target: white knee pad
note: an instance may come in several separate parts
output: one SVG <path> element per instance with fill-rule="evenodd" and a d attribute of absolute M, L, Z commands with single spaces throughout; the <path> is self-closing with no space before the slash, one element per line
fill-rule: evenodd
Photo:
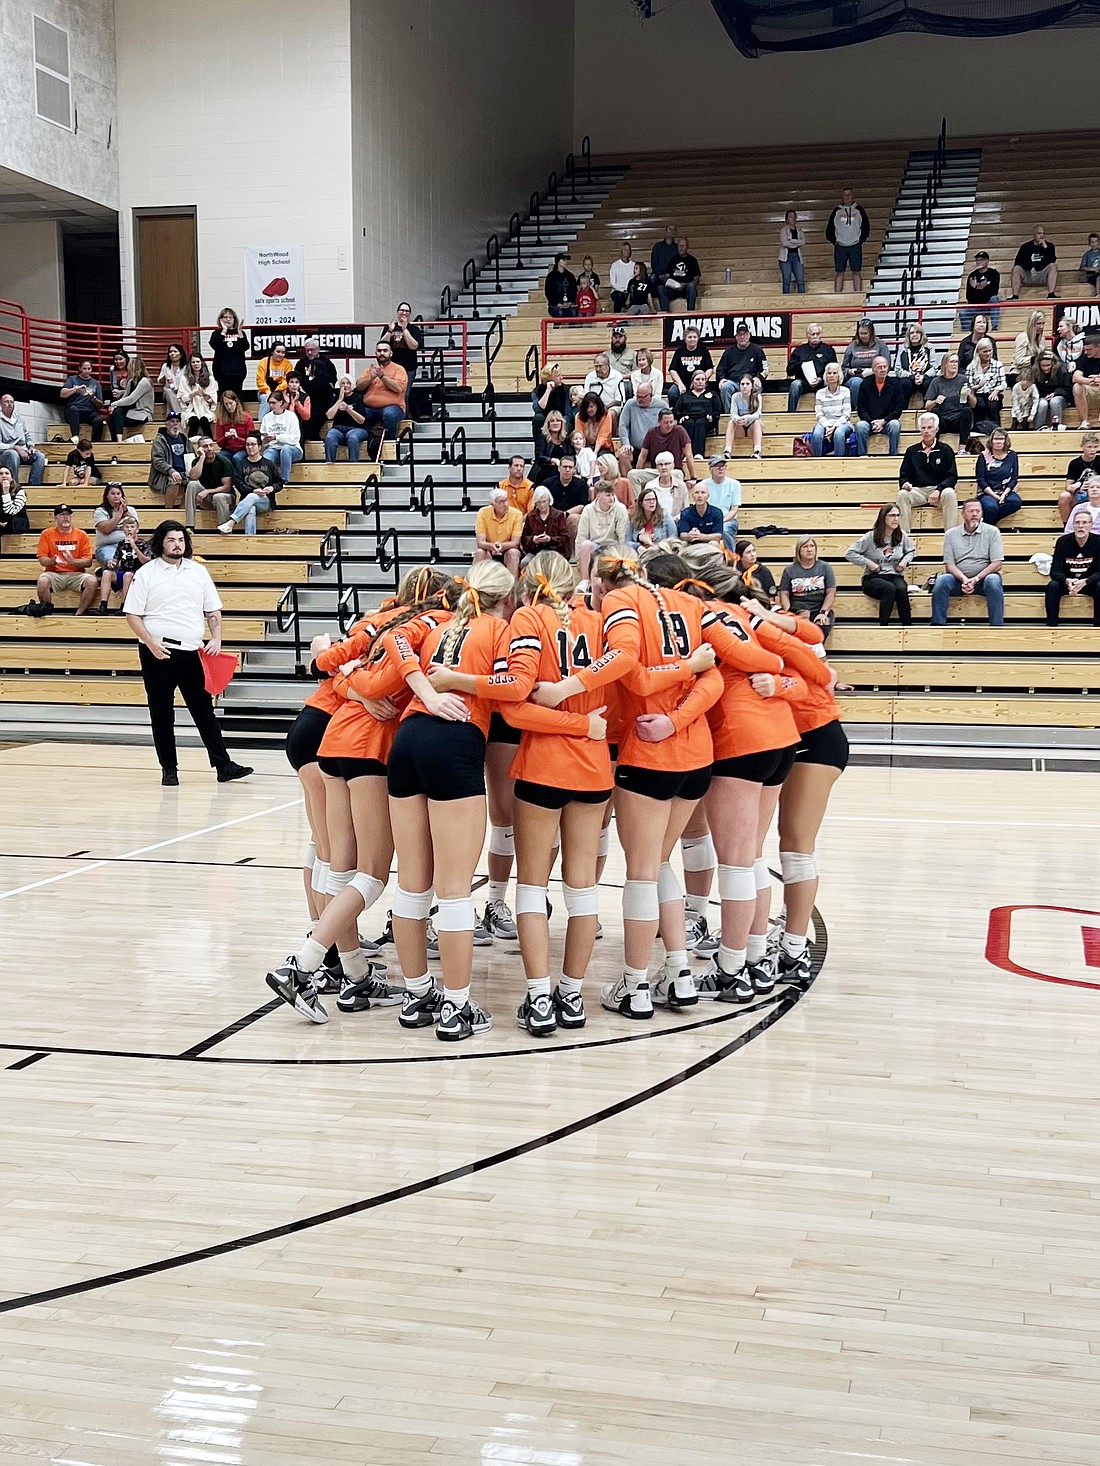
<path fill-rule="evenodd" d="M 780 851 L 781 872 L 784 885 L 800 883 L 816 879 L 818 875 L 818 868 L 815 855 L 797 852 Z"/>
<path fill-rule="evenodd" d="M 627 879 L 624 884 L 622 906 L 623 920 L 649 921 L 654 922 L 659 920 L 659 909 L 658 886 L 656 882 L 640 881 Z"/>
<path fill-rule="evenodd" d="M 363 899 L 366 908 L 371 907 L 382 893 L 385 887 L 383 882 L 366 872 L 357 871 L 348 884 L 360 894 Z"/>
<path fill-rule="evenodd" d="M 717 880 L 720 899 L 726 901 L 745 902 L 756 900 L 756 887 L 753 867 L 735 867 L 719 864 L 717 870 Z"/>
<path fill-rule="evenodd" d="M 417 893 L 409 892 L 398 886 L 395 892 L 392 907 L 393 917 L 415 920 L 427 920 L 431 910 L 433 893 L 431 889 Z"/>
<path fill-rule="evenodd" d="M 355 873 L 354 871 L 339 872 L 329 869 L 327 884 L 327 893 L 331 896 L 337 896 L 349 885 Z"/>
<path fill-rule="evenodd" d="M 491 826 L 488 849 L 489 853 L 496 856 L 506 856 L 510 857 L 514 855 L 514 836 L 513 827 L 503 827 Z"/>
<path fill-rule="evenodd" d="M 579 888 L 571 887 L 563 882 L 562 887 L 564 904 L 569 918 L 597 916 L 599 908 L 598 895 L 598 888 L 594 886 Z"/>
<path fill-rule="evenodd" d="M 312 870 L 311 879 L 311 889 L 318 894 L 328 894 L 329 863 L 324 861 L 315 860 Z"/>
<path fill-rule="evenodd" d="M 468 896 L 461 898 L 439 899 L 435 920 L 435 928 L 437 932 L 472 932 L 475 925 L 475 909 L 472 897 Z"/>
<path fill-rule="evenodd" d="M 601 830 L 598 846 L 598 856 L 606 858 L 608 856 L 610 848 L 610 825 Z"/>
<path fill-rule="evenodd" d="M 669 863 L 665 862 L 660 867 L 657 886 L 659 904 L 665 904 L 679 901 L 683 899 L 683 891 L 677 878 Z"/>
<path fill-rule="evenodd" d="M 311 841 L 307 846 L 305 855 L 303 859 L 303 869 L 313 872 L 312 871 L 316 862 L 317 853 L 315 844 Z"/>
<path fill-rule="evenodd" d="M 517 917 L 522 914 L 534 914 L 545 916 L 547 912 L 548 893 L 547 888 L 517 883 L 515 913 Z"/>
<path fill-rule="evenodd" d="M 766 859 L 760 857 L 754 862 L 753 871 L 755 888 L 757 892 L 770 889 L 771 883 L 771 874 Z"/>
<path fill-rule="evenodd" d="M 706 835 L 682 839 L 681 844 L 683 867 L 685 871 L 703 871 L 713 869 L 717 864 L 716 851 L 709 831 Z"/>

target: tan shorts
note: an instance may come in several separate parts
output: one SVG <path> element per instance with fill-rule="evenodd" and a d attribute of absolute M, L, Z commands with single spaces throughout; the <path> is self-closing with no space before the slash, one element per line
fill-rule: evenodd
<path fill-rule="evenodd" d="M 1086 383 L 1083 387 L 1085 399 L 1086 412 L 1089 422 L 1095 424 L 1096 419 L 1100 416 L 1100 388 Z"/>
<path fill-rule="evenodd" d="M 80 592 L 87 580 L 96 578 L 85 571 L 60 572 L 56 571 L 46 571 L 45 574 L 53 592 L 66 591 Z"/>

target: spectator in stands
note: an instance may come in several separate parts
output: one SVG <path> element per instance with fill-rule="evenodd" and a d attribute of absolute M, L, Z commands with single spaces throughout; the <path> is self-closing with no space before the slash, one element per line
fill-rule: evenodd
<path fill-rule="evenodd" d="M 187 363 L 186 355 L 182 346 L 178 344 L 173 344 L 168 347 L 165 359 L 159 371 L 155 384 L 161 389 L 166 411 L 180 410 L 180 391 L 182 387 Z"/>
<path fill-rule="evenodd" d="M 297 371 L 295 370 L 287 374 L 285 391 L 288 411 L 297 418 L 304 442 L 306 432 L 311 418 L 312 404 L 309 396 L 305 393 L 302 380 Z"/>
<path fill-rule="evenodd" d="M 587 483 L 576 474 L 576 464 L 574 458 L 566 456 L 562 460 L 556 475 L 542 485 L 550 492 L 553 507 L 565 515 L 571 544 L 575 541 L 577 525 L 583 508 L 589 501 L 589 491 Z"/>
<path fill-rule="evenodd" d="M 123 538 L 116 548 L 113 560 L 102 572 L 99 578 L 100 594 L 99 614 L 108 614 L 110 597 L 113 592 L 121 592 L 124 601 L 137 568 L 151 560 L 151 549 L 148 541 L 138 537 L 139 524 L 136 517 L 131 511 L 119 522 Z M 122 614 L 121 603 L 116 613 Z"/>
<path fill-rule="evenodd" d="M 130 374 L 125 391 L 114 400 L 110 420 L 112 434 L 117 442 L 121 442 L 126 433 L 140 434 L 146 423 L 152 420 L 155 406 L 154 389 L 142 357 L 136 353 L 130 364 Z"/>
<path fill-rule="evenodd" d="M 878 602 L 878 625 L 885 626 L 888 622 L 895 607 L 899 621 L 904 627 L 913 624 L 908 586 L 903 572 L 915 559 L 915 543 L 901 525 L 901 515 L 897 504 L 887 504 L 880 507 L 873 528 L 850 546 L 844 558 L 862 569 L 861 589 L 865 595 Z"/>
<path fill-rule="evenodd" d="M 995 524 L 1022 508 L 1022 501 L 1016 487 L 1019 480 L 1019 457 L 1012 448 L 1009 433 L 999 428 L 990 435 L 987 449 L 978 456 L 976 463 L 976 479 L 983 516 L 987 523 Z"/>
<path fill-rule="evenodd" d="M 29 517 L 26 510 L 27 498 L 26 490 L 20 486 L 8 467 L 0 463 L 0 541 L 5 534 L 30 534 Z"/>
<path fill-rule="evenodd" d="M 335 400 L 337 393 L 337 369 L 331 359 L 321 353 L 319 338 L 309 337 L 303 344 L 302 354 L 294 368 L 301 384 L 301 395 L 309 401 L 310 406 L 308 418 L 302 424 L 302 442 L 320 438 L 328 410 Z"/>
<path fill-rule="evenodd" d="M 381 423 L 383 442 L 387 437 L 395 441 L 404 415 L 407 382 L 404 370 L 392 360 L 392 349 L 386 341 L 381 341 L 376 345 L 375 362 L 361 373 L 355 384 L 355 390 L 362 394 L 365 408 L 365 424 L 370 432 Z"/>
<path fill-rule="evenodd" d="M 583 480 L 590 491 L 599 475 L 598 468 L 598 453 L 595 446 L 589 446 L 585 433 L 578 428 L 570 435 L 570 443 L 574 458 L 576 475 Z M 598 432 L 601 425 L 606 428 L 607 416 L 605 412 L 602 424 L 590 422 L 588 426 Z M 611 442 L 609 437 L 607 442 L 600 446 L 605 450 L 610 448 Z"/>
<path fill-rule="evenodd" d="M 91 543 L 86 533 L 73 525 L 73 510 L 68 504 L 59 504 L 54 512 L 54 525 L 42 532 L 37 549 L 37 558 L 43 568 L 37 582 L 37 601 L 29 604 L 27 614 L 42 617 L 54 611 L 53 598 L 56 592 L 75 591 L 80 596 L 76 615 L 84 615 L 94 602 L 99 583 L 97 576 L 89 570 L 93 560 Z"/>
<path fill-rule="evenodd" d="M 928 505 L 939 506 L 945 530 L 958 523 L 957 468 L 955 456 L 950 447 L 939 438 L 940 423 L 935 411 L 925 411 L 918 415 L 919 442 L 906 448 L 899 470 L 899 491 L 897 499 L 900 531 L 904 537 L 911 534 L 912 510 Z"/>
<path fill-rule="evenodd" d="M 709 504 L 720 512 L 722 519 L 722 540 L 726 549 L 733 552 L 738 530 L 738 511 L 742 503 L 742 486 L 739 480 L 729 475 L 725 454 L 714 454 L 708 460 L 709 478 L 699 481 L 707 488 Z"/>
<path fill-rule="evenodd" d="M 91 484 L 102 485 L 102 474 L 94 456 L 93 444 L 90 438 L 81 435 L 65 459 L 66 468 L 63 478 L 63 487 L 85 486 Z"/>
<path fill-rule="evenodd" d="M 975 498 L 962 505 L 962 523 L 947 530 L 944 539 L 945 572 L 937 577 L 933 588 L 931 625 L 945 626 L 949 598 L 956 596 L 982 595 L 987 601 L 989 625 L 999 627 L 1004 625 L 1004 591 L 1000 572 L 1004 558 L 1001 534 L 996 526 L 984 522 L 981 503 Z"/>
<path fill-rule="evenodd" d="M 92 374 L 92 363 L 90 359 L 82 359 L 79 364 L 78 371 L 68 376 L 59 394 L 65 407 L 65 415 L 74 443 L 80 433 L 82 426 L 91 427 L 93 439 L 99 440 L 103 433 L 102 409 L 104 404 L 102 385 Z"/>
<path fill-rule="evenodd" d="M 278 390 L 270 394 L 268 412 L 261 421 L 260 431 L 264 445 L 263 457 L 278 465 L 280 480 L 285 483 L 289 481 L 293 465 L 303 459 L 303 453 L 300 443 L 300 425 L 295 415 L 289 411 L 285 393 Z"/>
<path fill-rule="evenodd" d="M 598 295 L 588 272 L 582 272 L 578 278 L 578 286 L 576 316 L 584 318 L 594 317 L 598 313 L 599 305 Z"/>
<path fill-rule="evenodd" d="M 676 534 L 676 524 L 661 503 L 655 488 L 651 485 L 639 495 L 630 517 L 627 544 L 639 550 L 650 548 L 662 541 L 674 538 Z"/>
<path fill-rule="evenodd" d="M 824 366 L 824 384 L 815 394 L 815 425 L 810 436 L 813 456 L 821 456 L 829 449 L 836 457 L 846 457 L 848 436 L 853 427 L 853 408 L 848 387 L 841 384 L 841 369 L 835 359 Z"/>
<path fill-rule="evenodd" d="M 778 260 L 780 268 L 783 295 L 791 293 L 792 282 L 797 293 L 805 293 L 804 263 L 802 254 L 806 241 L 805 231 L 799 228 L 796 210 L 790 209 L 785 213 L 784 223 L 780 230 Z"/>
<path fill-rule="evenodd" d="M 1092 514 L 1087 507 L 1079 507 L 1073 514 L 1069 532 L 1062 535 L 1055 542 L 1049 580 L 1045 590 L 1046 626 L 1057 627 L 1060 623 L 1060 601 L 1065 596 L 1076 597 L 1082 595 L 1091 597 L 1093 604 L 1093 626 L 1100 626 L 1100 535 L 1094 531 Z"/>
<path fill-rule="evenodd" d="M 925 407 L 935 413 L 941 433 L 944 429 L 958 433 L 961 452 L 964 452 L 972 430 L 974 413 L 964 400 L 965 378 L 960 370 L 958 353 L 949 350 L 942 361 L 939 374 L 933 377 L 925 389 Z"/>
<path fill-rule="evenodd" d="M 675 521 L 688 501 L 687 486 L 683 472 L 675 467 L 671 452 L 660 452 L 655 459 L 656 477 L 650 480 L 648 487 L 653 489 L 663 510 Z"/>
<path fill-rule="evenodd" d="M 690 492 L 690 503 L 682 509 L 677 519 L 676 532 L 680 539 L 692 544 L 709 542 L 721 547 L 724 538 L 723 513 L 718 507 L 710 503 L 707 480 L 700 480 L 692 485 Z"/>
<path fill-rule="evenodd" d="M 1041 355 L 1036 365 L 1035 383 L 1038 399 L 1034 426 L 1040 430 L 1057 430 L 1062 427 L 1066 408 L 1072 394 L 1071 384 L 1056 353 L 1047 349 Z"/>
<path fill-rule="evenodd" d="M 536 440 L 533 482 L 538 485 L 557 473 L 562 458 L 571 452 L 564 415 L 559 411 L 551 409 L 547 414 L 540 433 Z"/>
<path fill-rule="evenodd" d="M 1081 258 L 1079 269 L 1087 285 L 1093 290 L 1095 294 L 1100 295 L 1100 233 L 1090 232 L 1088 236 L 1087 247 Z"/>
<path fill-rule="evenodd" d="M 622 473 L 619 462 L 612 452 L 605 452 L 598 460 L 599 478 L 597 489 L 600 483 L 607 483 L 618 502 L 622 504 L 629 513 L 634 504 L 634 495 L 628 478 Z"/>
<path fill-rule="evenodd" d="M 520 559 L 520 542 L 525 518 L 519 510 L 509 505 L 507 492 L 499 487 L 490 491 L 488 504 L 479 510 L 476 517 L 475 532 L 476 547 L 473 557 L 474 562 L 486 560 L 499 560 L 512 575 L 518 575 Z"/>
<path fill-rule="evenodd" d="M 627 304 L 627 298 L 631 282 L 635 276 L 635 267 L 632 257 L 632 247 L 629 241 L 622 241 L 618 259 L 612 262 L 609 271 L 610 296 L 612 309 L 617 312 L 623 311 Z"/>
<path fill-rule="evenodd" d="M 735 567 L 740 574 L 746 590 L 750 595 L 758 598 L 766 605 L 772 605 L 777 599 L 776 583 L 770 569 L 759 561 L 755 545 L 750 539 L 740 539 L 735 544 Z"/>
<path fill-rule="evenodd" d="M 862 247 L 871 232 L 868 215 L 861 205 L 855 202 L 853 190 L 846 187 L 842 192 L 841 203 L 831 214 L 826 229 L 826 238 L 833 245 L 835 278 L 834 291 L 839 294 L 843 292 L 845 273 L 851 271 L 853 292 L 862 293 Z"/>
<path fill-rule="evenodd" d="M 600 398 L 605 408 L 615 415 L 622 404 L 621 387 L 623 379 L 620 373 L 612 369 L 609 356 L 606 352 L 601 352 L 594 359 L 593 368 L 587 373 L 583 383 L 583 391 L 585 395 L 594 394 Z"/>
<path fill-rule="evenodd" d="M 1086 334 L 1082 353 L 1077 359 L 1073 376 L 1073 396 L 1083 430 L 1091 427 L 1094 419 L 1100 426 L 1100 332 L 1091 331 Z"/>
<path fill-rule="evenodd" d="M 128 390 L 130 379 L 130 360 L 127 352 L 119 347 L 114 353 L 108 378 L 105 410 L 109 425 L 117 400 Z"/>
<path fill-rule="evenodd" d="M 218 525 L 218 533 L 232 534 L 237 524 L 243 521 L 245 534 L 251 536 L 257 533 L 257 513 L 266 512 L 276 507 L 276 497 L 284 483 L 279 471 L 278 463 L 266 455 L 261 432 L 253 432 L 246 437 L 246 456 L 235 468 L 233 487 L 238 499 L 236 506 L 226 520 Z"/>
<path fill-rule="evenodd" d="M 1011 276 L 1012 292 L 1008 299 L 1018 299 L 1022 286 L 1046 286 L 1048 298 L 1055 299 L 1058 274 L 1055 245 L 1047 240 L 1043 227 L 1036 227 L 1031 239 L 1021 245 L 1015 257 Z"/>
<path fill-rule="evenodd" d="M 708 349 L 700 343 L 700 334 L 697 327 L 691 326 L 685 330 L 683 341 L 675 350 L 668 364 L 668 371 L 665 385 L 668 403 L 674 409 L 678 396 L 689 389 L 691 380 L 697 370 L 704 370 L 708 381 L 713 380 L 715 376 L 713 360 Z"/>
<path fill-rule="evenodd" d="M 612 447 L 615 424 L 615 414 L 605 406 L 604 401 L 597 392 L 590 391 L 585 393 L 580 405 L 580 409 L 575 420 L 575 431 L 581 432 L 586 446 L 597 452 Z"/>
<path fill-rule="evenodd" d="M 904 343 L 900 345 L 894 357 L 893 372 L 903 389 L 907 407 L 913 393 L 919 393 L 922 399 L 927 382 L 936 374 L 938 359 L 936 351 L 922 327 L 915 323 L 908 328 Z"/>
<path fill-rule="evenodd" d="M 532 506 L 533 483 L 526 477 L 526 460 L 522 454 L 515 454 L 510 457 L 507 478 L 501 480 L 499 486 L 505 493 L 510 507 L 518 509 L 524 518 L 529 512 Z"/>
<path fill-rule="evenodd" d="M 752 457 L 759 459 L 762 454 L 762 396 L 753 377 L 746 372 L 740 379 L 737 392 L 731 398 L 728 409 L 730 414 L 725 436 L 725 453 L 732 457 L 734 442 L 739 431 L 752 440 Z"/>
<path fill-rule="evenodd" d="M 206 364 L 198 354 L 193 354 L 189 360 L 180 391 L 181 414 L 189 437 L 193 438 L 199 435 L 211 436 L 212 432 L 212 422 L 216 412 L 217 404 L 213 380 Z"/>
<path fill-rule="evenodd" d="M 558 411 L 568 422 L 570 415 L 569 391 L 564 381 L 561 365 L 554 363 L 546 366 L 541 373 L 539 385 L 532 390 L 533 425 L 533 436 L 536 444 L 548 414 L 553 411 Z"/>
<path fill-rule="evenodd" d="M 329 425 L 325 437 L 325 458 L 328 463 L 336 463 L 339 447 L 346 446 L 348 463 L 359 463 L 362 444 L 368 439 L 369 433 L 365 425 L 366 408 L 362 395 L 355 390 L 354 384 L 349 376 L 345 375 L 339 379 L 337 396 L 326 411 L 326 419 Z"/>
<path fill-rule="evenodd" d="M 100 504 L 95 510 L 93 516 L 93 527 L 95 535 L 94 558 L 102 566 L 109 566 L 113 561 L 117 547 L 125 537 L 121 525 L 122 520 L 129 515 L 137 516 L 127 503 L 124 489 L 121 484 L 108 484 L 104 490 Z"/>
<path fill-rule="evenodd" d="M 1044 313 L 1040 310 L 1035 310 L 1029 315 L 1025 330 L 1015 336 L 1012 361 L 1010 371 L 1017 374 L 1023 366 L 1034 366 L 1046 346 Z"/>
<path fill-rule="evenodd" d="M 675 226 L 671 224 L 666 226 L 663 239 L 656 242 L 651 251 L 651 293 L 656 297 L 662 278 L 666 276 L 677 251 L 677 231 Z"/>
<path fill-rule="evenodd" d="M 984 337 L 977 345 L 975 357 L 966 371 L 967 400 L 979 424 L 987 421 L 999 426 L 1003 400 L 1007 385 L 1004 368 L 994 353 L 992 340 Z"/>
<path fill-rule="evenodd" d="M 707 380 L 706 373 L 700 369 L 693 374 L 689 391 L 678 396 L 675 411 L 676 419 L 688 432 L 694 456 L 705 457 L 708 436 L 717 434 L 722 410 L 722 403 L 717 388 Z"/>
<path fill-rule="evenodd" d="M 612 327 L 608 357 L 612 373 L 618 373 L 625 383 L 629 383 L 637 364 L 636 352 L 628 346 L 625 327 L 619 324 Z M 631 388 L 626 389 L 628 395 Z"/>
<path fill-rule="evenodd" d="M 989 253 L 981 249 L 974 255 L 974 268 L 967 277 L 965 284 L 965 298 L 969 306 L 980 305 L 988 308 L 988 319 L 993 330 L 999 329 L 1000 311 L 994 307 L 999 303 L 1000 273 L 989 265 Z M 962 308 L 959 313 L 963 332 L 970 332 L 973 326 L 976 313 L 973 309 Z M 984 334 L 988 334 L 988 325 Z"/>
<path fill-rule="evenodd" d="M 1100 533 L 1100 475 L 1094 474 L 1087 479 L 1085 484 L 1086 500 L 1086 507 L 1091 511 L 1094 532 Z"/>
<path fill-rule="evenodd" d="M 857 401 L 859 389 L 863 380 L 872 376 L 875 358 L 881 355 L 889 356 L 886 346 L 878 340 L 874 324 L 869 318 L 862 318 L 857 323 L 855 333 L 842 358 L 842 373 L 854 405 Z"/>
<path fill-rule="evenodd" d="M 628 533 L 628 512 L 624 505 L 617 499 L 613 482 L 602 478 L 597 485 L 593 500 L 582 509 L 577 525 L 577 559 L 579 576 L 582 581 L 588 580 L 593 560 L 599 556 L 605 545 L 626 544 Z"/>
<path fill-rule="evenodd" d="M 601 278 L 595 269 L 592 254 L 586 254 L 582 257 L 581 266 L 581 272 L 589 275 L 593 288 L 598 294 L 601 284 Z"/>
<path fill-rule="evenodd" d="M 8 467 L 14 481 L 18 482 L 20 464 L 29 464 L 28 485 L 34 488 L 42 483 L 46 465 L 46 456 L 36 448 L 35 442 L 22 416 L 17 413 L 14 396 L 6 391 L 0 397 L 0 464 Z"/>
<path fill-rule="evenodd" d="M 417 374 L 419 355 L 424 345 L 424 334 L 422 328 L 412 321 L 411 305 L 405 301 L 401 301 L 392 321 L 388 323 L 379 340 L 387 340 L 391 348 L 393 361 L 405 371 L 407 383 L 405 409 L 405 416 L 413 417 L 411 398 L 414 381 Z"/>
<path fill-rule="evenodd" d="M 224 388 L 220 392 L 214 420 L 214 436 L 220 451 L 234 459 L 245 452 L 245 436 L 256 427 L 253 419 L 244 409 L 236 389 Z"/>
<path fill-rule="evenodd" d="M 1084 332 L 1078 328 L 1076 321 L 1068 312 L 1059 320 L 1055 333 L 1055 349 L 1058 359 L 1070 380 L 1078 358 L 1083 350 L 1084 340 Z"/>
<path fill-rule="evenodd" d="M 545 279 L 544 290 L 549 316 L 557 318 L 565 318 L 577 316 L 578 280 L 568 268 L 568 252 L 559 252 L 555 257 L 553 266 Z"/>
<path fill-rule="evenodd" d="M 258 395 L 258 413 L 261 420 L 268 410 L 269 406 L 268 397 L 275 390 L 285 390 L 287 374 L 292 370 L 292 363 L 286 352 L 285 343 L 277 340 L 273 345 L 270 354 L 258 361 L 256 369 L 256 384 Z"/>
<path fill-rule="evenodd" d="M 812 535 L 800 535 L 795 541 L 795 560 L 783 570 L 779 585 L 780 608 L 822 627 L 826 641 L 835 621 L 834 605 L 836 593 L 836 577 L 831 565 L 819 559 L 817 542 Z"/>
<path fill-rule="evenodd" d="M 153 440 L 148 485 L 153 491 L 164 496 L 166 509 L 174 509 L 182 501 L 187 473 L 186 459 L 191 450 L 190 442 L 182 430 L 179 410 L 169 410 L 164 425 Z"/>
<path fill-rule="evenodd" d="M 649 314 L 651 309 L 651 283 L 650 276 L 642 262 L 638 261 L 634 266 L 634 272 L 627 290 L 626 309 L 628 315 L 642 315 Z"/>
<path fill-rule="evenodd" d="M 655 364 L 653 354 L 649 349 L 642 347 L 636 351 L 636 364 L 630 375 L 631 388 L 635 396 L 643 385 L 648 385 L 651 390 L 651 400 L 657 402 L 663 398 L 664 386 L 664 378 L 661 369 Z"/>
<path fill-rule="evenodd" d="M 186 527 L 194 531 L 197 509 L 212 503 L 220 527 L 228 521 L 235 502 L 235 463 L 229 456 L 219 451 L 216 440 L 209 436 L 200 439 L 197 452 L 189 470 L 186 486 L 184 515 Z"/>
<path fill-rule="evenodd" d="M 787 411 L 796 411 L 802 396 L 806 391 L 816 391 L 824 381 L 825 367 L 837 360 L 834 348 L 822 340 L 822 326 L 818 323 L 812 323 L 807 326 L 805 343 L 794 349 L 787 362 L 787 376 L 789 380 Z"/>
<path fill-rule="evenodd" d="M 698 259 L 690 253 L 688 237 L 680 235 L 676 241 L 676 253 L 669 261 L 666 271 L 658 284 L 657 293 L 661 310 L 667 313 L 674 306 L 684 306 L 689 312 L 696 308 L 698 287 L 701 279 L 701 271 Z"/>
<path fill-rule="evenodd" d="M 903 388 L 896 379 L 889 376 L 889 360 L 881 355 L 875 358 L 871 377 L 864 379 L 860 386 L 856 403 L 857 422 L 856 427 L 860 456 L 867 454 L 870 437 L 885 434 L 888 440 L 888 450 L 890 454 L 898 453 L 901 414 L 907 408 L 907 398 Z"/>
<path fill-rule="evenodd" d="M 642 380 L 636 388 L 634 396 L 625 403 L 619 421 L 619 436 L 624 448 L 630 450 L 632 465 L 642 448 L 647 433 L 657 425 L 660 413 L 668 409 L 666 403 L 656 396 L 648 381 Z"/>
<path fill-rule="evenodd" d="M 250 342 L 240 323 L 239 316 L 233 308 L 225 307 L 219 314 L 216 327 L 207 341 L 212 353 L 211 369 L 220 391 L 229 389 L 235 392 L 240 400 L 247 375 L 247 355 L 250 348 Z"/>
<path fill-rule="evenodd" d="M 959 342 L 958 352 L 960 373 L 965 374 L 974 358 L 978 343 L 984 339 L 991 339 L 989 317 L 980 312 L 973 316 L 971 332 Z M 992 341 L 994 358 L 999 356 L 996 341 Z"/>
<path fill-rule="evenodd" d="M 658 423 L 645 434 L 638 456 L 637 465 L 628 475 L 636 498 L 652 479 L 656 477 L 656 461 L 659 454 L 667 452 L 672 457 L 672 466 L 691 479 L 697 478 L 690 440 L 684 428 L 676 423 L 671 408 L 663 407 L 658 410 Z M 651 463 L 655 465 L 652 469 L 647 466 Z"/>
<path fill-rule="evenodd" d="M 1067 466 L 1065 486 L 1058 498 L 1058 511 L 1063 525 L 1067 525 L 1072 510 L 1087 499 L 1087 483 L 1096 474 L 1100 473 L 1100 463 L 1097 458 L 1100 453 L 1100 435 L 1090 431 L 1082 435 L 1079 455 L 1072 459 Z"/>
<path fill-rule="evenodd" d="M 520 548 L 523 556 L 529 558 L 545 550 L 555 551 L 567 559 L 571 559 L 573 538 L 566 515 L 553 507 L 550 490 L 542 484 L 534 489 L 532 497 L 532 508 L 524 521 Z"/>
<path fill-rule="evenodd" d="M 1029 430 L 1035 428 L 1039 402 L 1039 393 L 1036 384 L 1037 368 L 1025 365 L 1020 368 L 1018 379 L 1012 389 L 1011 398 L 1011 430 Z"/>
<path fill-rule="evenodd" d="M 769 365 L 765 354 L 760 346 L 751 342 L 748 324 L 743 320 L 736 325 L 734 344 L 725 349 L 719 362 L 717 377 L 722 396 L 723 407 L 726 412 L 731 411 L 730 404 L 743 376 L 747 374 L 751 377 L 758 393 L 763 393 L 763 384 L 769 374 Z"/>

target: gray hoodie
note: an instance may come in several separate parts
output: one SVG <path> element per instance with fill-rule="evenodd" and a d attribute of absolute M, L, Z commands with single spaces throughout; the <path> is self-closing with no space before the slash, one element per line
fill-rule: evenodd
<path fill-rule="evenodd" d="M 845 555 L 846 560 L 860 566 L 865 576 L 878 573 L 901 573 L 912 561 L 915 556 L 915 545 L 910 536 L 904 535 L 899 545 L 887 544 L 881 547 L 875 544 L 873 531 L 869 531 L 850 546 Z"/>

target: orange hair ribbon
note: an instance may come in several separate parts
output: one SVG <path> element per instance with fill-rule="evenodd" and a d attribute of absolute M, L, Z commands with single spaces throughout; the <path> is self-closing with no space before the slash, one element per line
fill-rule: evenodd
<path fill-rule="evenodd" d="M 475 617 L 481 617 L 480 595 L 478 589 L 470 584 L 468 580 L 464 577 L 455 577 L 455 583 L 460 586 L 469 597 L 472 604 Z"/>
<path fill-rule="evenodd" d="M 706 583 L 698 579 L 690 578 L 686 578 L 676 583 L 672 588 L 675 591 L 681 591 L 688 587 L 694 586 L 702 590 L 709 596 L 713 596 L 713 588 Z"/>
<path fill-rule="evenodd" d="M 547 596 L 556 603 L 561 604 L 561 598 L 545 575 L 536 572 L 536 589 L 532 595 L 531 606 L 535 606 L 542 595 Z"/>

